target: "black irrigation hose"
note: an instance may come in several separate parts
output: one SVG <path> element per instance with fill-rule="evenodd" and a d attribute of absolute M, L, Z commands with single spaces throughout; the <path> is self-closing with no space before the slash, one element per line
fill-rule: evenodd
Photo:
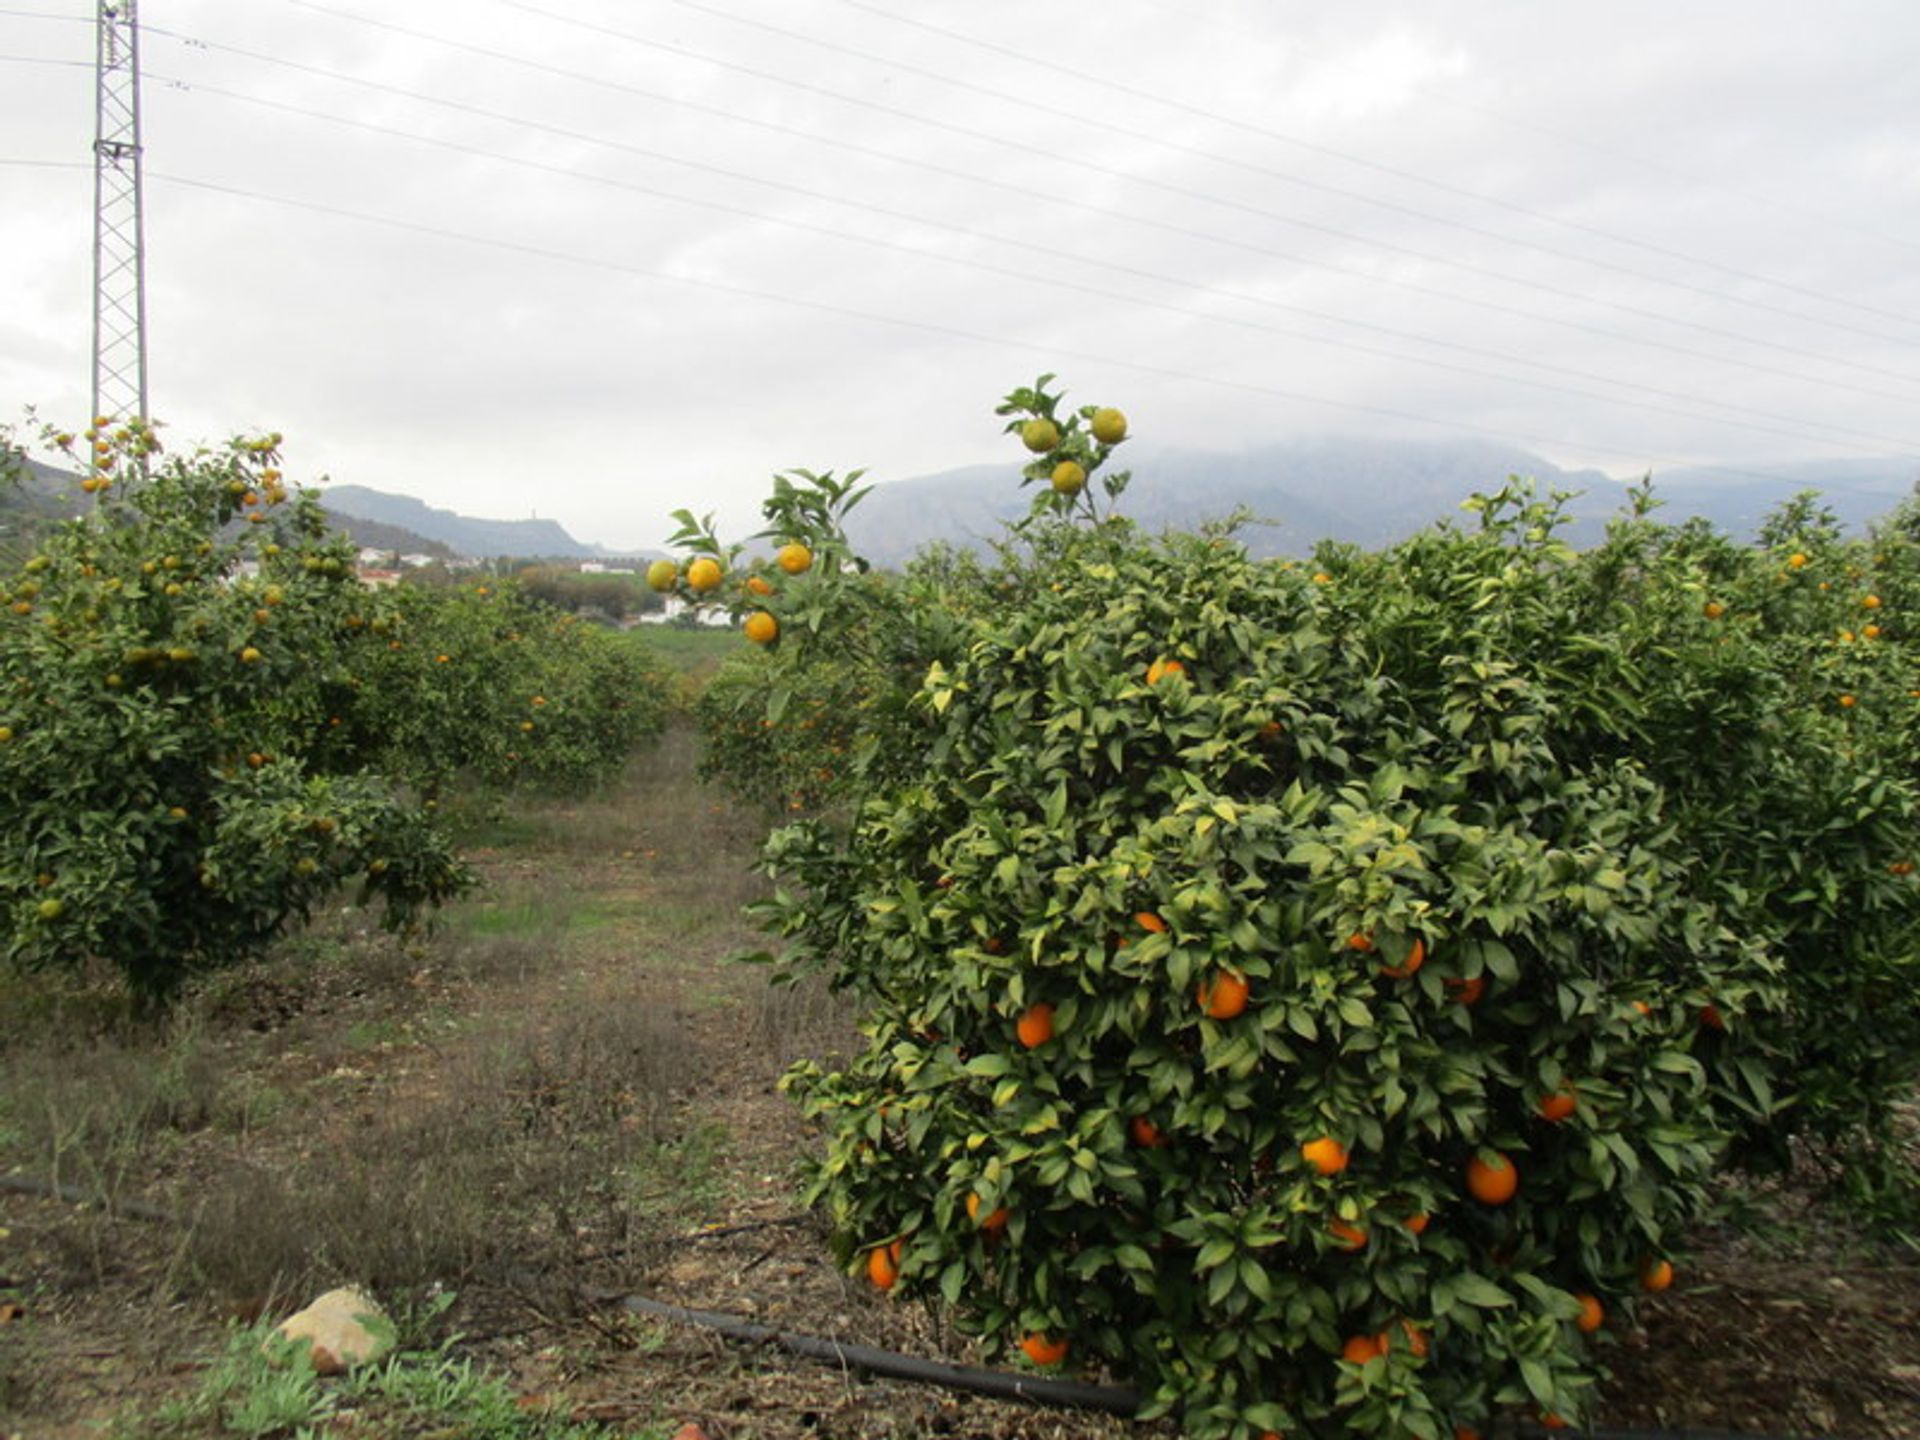
<path fill-rule="evenodd" d="M 723 1313 L 690 1309 L 630 1294 L 621 1298 L 622 1307 L 632 1312 L 704 1327 L 725 1335 L 756 1343 L 770 1343 L 801 1355 L 845 1368 L 1002 1398 L 1021 1399 L 1058 1407 L 1096 1410 L 1132 1417 L 1141 1404 L 1137 1393 L 1127 1389 L 956 1366 L 859 1345 L 783 1331 Z"/>
<path fill-rule="evenodd" d="M 680 1307 L 633 1294 L 620 1297 L 621 1306 L 631 1312 L 698 1326 L 753 1343 L 769 1343 L 809 1358 L 877 1375 L 938 1385 L 944 1388 L 1059 1407 L 1098 1410 L 1127 1417 L 1137 1414 L 1140 1397 L 1130 1389 L 955 1366 L 869 1347 L 775 1329 L 728 1314 Z M 1758 1433 L 1692 1429 L 1609 1428 L 1552 1430 L 1530 1422 L 1510 1427 L 1494 1427 L 1495 1440 L 1505 1437 L 1589 1440 L 1839 1440 L 1835 1437 L 1766 1435 Z"/>
<path fill-rule="evenodd" d="M 174 1212 L 136 1200 L 112 1200 L 79 1187 L 30 1176 L 0 1174 L 0 1191 L 57 1199 L 81 1206 L 97 1206 L 108 1214 L 178 1226 L 184 1223 Z"/>

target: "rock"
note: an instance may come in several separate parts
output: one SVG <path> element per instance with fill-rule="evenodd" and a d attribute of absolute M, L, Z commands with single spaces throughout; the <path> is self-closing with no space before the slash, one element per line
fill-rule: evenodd
<path fill-rule="evenodd" d="M 393 1327 L 378 1303 L 362 1291 L 348 1286 L 328 1292 L 278 1326 L 277 1335 L 289 1341 L 309 1343 L 308 1358 L 316 1374 L 333 1375 L 380 1357 L 393 1345 Z"/>

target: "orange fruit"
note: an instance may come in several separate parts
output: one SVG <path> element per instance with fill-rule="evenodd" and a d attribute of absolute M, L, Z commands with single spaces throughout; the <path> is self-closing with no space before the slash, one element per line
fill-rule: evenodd
<path fill-rule="evenodd" d="M 1196 993 L 1197 1002 L 1210 1019 L 1227 1020 L 1241 1015 L 1248 1006 L 1249 986 L 1244 978 L 1231 972 L 1224 972 L 1210 981 L 1202 981 Z"/>
<path fill-rule="evenodd" d="M 1650 1260 L 1643 1265 L 1640 1274 L 1641 1288 L 1649 1293 L 1660 1293 L 1670 1288 L 1674 1279 L 1674 1269 L 1669 1261 L 1662 1259 Z"/>
<path fill-rule="evenodd" d="M 1838 703 L 1842 708 L 1849 709 L 1854 707 L 1857 702 L 1854 695 L 1849 693 L 1838 696 Z"/>
<path fill-rule="evenodd" d="M 1061 1364 L 1068 1354 L 1069 1344 L 1066 1339 L 1055 1339 L 1038 1332 L 1026 1335 L 1020 1342 L 1020 1348 L 1030 1362 L 1037 1366 L 1052 1367 Z"/>
<path fill-rule="evenodd" d="M 1577 1097 L 1575 1091 L 1569 1086 L 1541 1097 L 1538 1108 L 1539 1113 L 1545 1120 L 1556 1123 L 1564 1120 L 1573 1114 L 1577 1108 Z"/>
<path fill-rule="evenodd" d="M 1862 607 L 1870 610 L 1879 608 L 1882 604 L 1880 597 L 1874 594 L 1869 594 L 1862 598 Z"/>
<path fill-rule="evenodd" d="M 899 1256 L 902 1246 L 898 1240 L 889 1245 L 878 1247 L 868 1253 L 867 1270 L 869 1278 L 876 1287 L 883 1291 L 892 1290 L 899 1277 Z"/>
<path fill-rule="evenodd" d="M 762 576 L 757 574 L 749 577 L 745 583 L 747 591 L 755 596 L 764 597 L 773 594 L 773 585 Z"/>
<path fill-rule="evenodd" d="M 814 558 L 813 554 L 807 546 L 798 542 L 791 542 L 780 549 L 776 555 L 776 563 L 783 572 L 789 575 L 799 575 L 811 568 Z"/>
<path fill-rule="evenodd" d="M 693 561 L 686 569 L 686 580 L 689 587 L 697 593 L 707 593 L 718 587 L 723 579 L 723 572 L 719 563 L 710 557 L 703 556 Z"/>
<path fill-rule="evenodd" d="M 1787 563 L 1790 568 L 1797 570 L 1804 567 L 1808 562 L 1808 557 L 1803 553 L 1795 552 L 1789 556 Z"/>
<path fill-rule="evenodd" d="M 1632 1002 L 1632 1007 L 1641 1018 L 1651 1017 L 1652 1009 L 1648 1002 L 1641 1000 L 1636 1000 Z"/>
<path fill-rule="evenodd" d="M 1090 422 L 1090 429 L 1095 439 L 1101 444 L 1111 446 L 1119 443 L 1126 438 L 1128 429 L 1126 416 L 1119 409 L 1104 407 L 1095 411 Z"/>
<path fill-rule="evenodd" d="M 1415 1236 L 1423 1235 L 1429 1227 L 1431 1217 L 1424 1212 L 1414 1214 L 1402 1222 L 1405 1229 Z"/>
<path fill-rule="evenodd" d="M 1861 633 L 1866 638 L 1870 640 L 1878 638 L 1882 632 L 1880 627 L 1876 624 L 1869 624 L 1864 626 Z"/>
<path fill-rule="evenodd" d="M 966 1209 L 969 1219 L 975 1221 L 981 1229 L 995 1233 L 1004 1230 L 1010 1218 L 1009 1212 L 1004 1205 L 998 1206 L 983 1219 L 979 1217 L 982 1201 L 977 1193 L 970 1191 L 966 1203 Z"/>
<path fill-rule="evenodd" d="M 1054 491 L 1065 496 L 1073 496 L 1079 494 L 1084 487 L 1087 479 L 1087 473 L 1083 466 L 1072 460 L 1066 460 L 1055 466 L 1051 475 L 1051 485 Z"/>
<path fill-rule="evenodd" d="M 1473 1427 L 1462 1424 L 1455 1427 L 1454 1434 L 1454 1440 L 1482 1440 L 1480 1432 Z"/>
<path fill-rule="evenodd" d="M 1888 872 L 1897 877 L 1901 877 L 1911 874 L 1915 868 L 1913 863 L 1908 861 L 1898 861 L 1891 863 L 1888 867 Z"/>
<path fill-rule="evenodd" d="M 1377 1336 L 1369 1335 L 1355 1335 L 1348 1338 L 1343 1346 L 1341 1354 L 1343 1359 L 1353 1364 L 1362 1365 L 1382 1354 L 1383 1349 Z"/>
<path fill-rule="evenodd" d="M 678 567 L 673 560 L 661 559 L 651 563 L 645 573 L 646 584 L 655 592 L 664 592 L 672 590 L 678 581 L 679 575 Z"/>
<path fill-rule="evenodd" d="M 1361 953 L 1370 953 L 1375 949 L 1375 945 L 1370 934 L 1356 933 L 1348 937 L 1346 944 L 1349 949 Z"/>
<path fill-rule="evenodd" d="M 1051 420 L 1044 418 L 1035 418 L 1027 421 L 1019 428 L 1022 442 L 1028 450 L 1038 454 L 1052 451 L 1059 446 L 1061 438 L 1058 426 Z"/>
<path fill-rule="evenodd" d="M 1487 1205 L 1501 1205 L 1510 1202 L 1517 1192 L 1518 1172 L 1512 1161 L 1496 1152 L 1491 1161 L 1483 1160 L 1478 1154 L 1471 1159 L 1466 1168 L 1466 1178 L 1469 1191 L 1476 1199 Z"/>
<path fill-rule="evenodd" d="M 1388 978 L 1403 979 L 1409 978 L 1422 967 L 1426 954 L 1423 939 L 1416 937 L 1404 963 L 1397 966 L 1381 966 L 1380 973 Z"/>
<path fill-rule="evenodd" d="M 263 654 L 255 647 L 249 646 L 242 649 L 239 653 L 239 658 L 242 663 L 249 664 L 259 663 Z"/>
<path fill-rule="evenodd" d="M 1023 1046 L 1030 1049 L 1037 1048 L 1052 1039 L 1054 1034 L 1054 1006 L 1046 1002 L 1039 1002 L 1029 1006 L 1017 1023 L 1017 1035 Z"/>
<path fill-rule="evenodd" d="M 1134 1143 L 1144 1148 L 1160 1148 L 1168 1143 L 1164 1134 L 1147 1116 L 1133 1116 L 1129 1123 L 1129 1133 Z"/>
<path fill-rule="evenodd" d="M 1478 1002 L 1484 994 L 1486 986 L 1484 977 L 1477 976 L 1472 978 L 1452 977 L 1447 978 L 1444 983 L 1454 1002 L 1470 1006 Z"/>
<path fill-rule="evenodd" d="M 1176 659 L 1156 659 L 1149 668 L 1146 675 L 1146 683 L 1154 687 L 1163 679 L 1177 675 L 1185 675 L 1186 669 L 1183 663 Z"/>
<path fill-rule="evenodd" d="M 1152 933 L 1165 933 L 1168 929 L 1166 922 L 1156 914 L 1151 912 L 1139 912 L 1134 917 L 1135 921 L 1142 928 Z"/>
<path fill-rule="evenodd" d="M 1347 1168 L 1350 1158 L 1348 1148 L 1330 1137 L 1322 1137 L 1301 1145 L 1300 1150 L 1303 1158 L 1322 1175 L 1333 1175 Z"/>
<path fill-rule="evenodd" d="M 1709 1003 L 1701 1007 L 1698 1016 L 1700 1022 L 1704 1027 L 1719 1031 L 1725 1031 L 1727 1027 L 1723 1016 L 1715 1004 Z"/>
<path fill-rule="evenodd" d="M 1579 1292 L 1574 1296 L 1581 1306 L 1581 1312 L 1575 1322 L 1577 1327 L 1582 1333 L 1591 1334 L 1598 1330 L 1604 1322 L 1605 1315 L 1604 1308 L 1598 1298 L 1586 1292 Z"/>
<path fill-rule="evenodd" d="M 1569 1422 L 1552 1412 L 1542 1412 L 1539 1416 L 1539 1422 L 1542 1427 L 1549 1430 L 1558 1430 L 1567 1428 Z"/>
<path fill-rule="evenodd" d="M 1368 1241 L 1368 1233 L 1364 1228 L 1335 1218 L 1328 1224 L 1328 1231 L 1339 1244 L 1339 1248 L 1349 1251 L 1356 1251 L 1364 1248 Z"/>
<path fill-rule="evenodd" d="M 1400 1322 L 1400 1327 L 1406 1338 L 1406 1347 L 1415 1358 L 1424 1359 L 1429 1354 L 1430 1344 L 1427 1335 L 1409 1320 L 1403 1318 Z M 1390 1327 L 1375 1338 L 1381 1352 L 1385 1354 L 1391 1347 L 1392 1331 Z"/>
<path fill-rule="evenodd" d="M 1725 612 L 1725 607 L 1718 601 L 1708 601 L 1703 608 L 1703 613 L 1709 620 L 1718 620 Z"/>
<path fill-rule="evenodd" d="M 757 610 L 747 617 L 743 627 L 744 634 L 751 642 L 763 645 L 771 643 L 779 635 L 779 624 L 775 617 L 765 610 Z"/>

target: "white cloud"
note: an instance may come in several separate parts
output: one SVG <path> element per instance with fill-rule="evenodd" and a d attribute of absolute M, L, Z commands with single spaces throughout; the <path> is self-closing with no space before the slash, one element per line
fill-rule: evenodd
<path fill-rule="evenodd" d="M 1271 4 L 983 0 L 895 12 L 1018 52 L 1021 60 L 832 0 L 784 4 L 537 0 L 597 32 L 491 0 L 423 0 L 398 12 L 360 0 L 185 0 L 147 14 L 149 75 L 146 99 L 154 402 L 179 437 L 268 425 L 288 432 L 293 470 L 410 492 L 475 514 L 557 516 L 584 539 L 651 544 L 675 505 L 719 508 L 745 523 L 772 470 L 869 464 L 890 477 L 1000 457 L 1016 469 L 990 410 L 1005 389 L 1056 369 L 1079 397 L 1121 403 L 1157 442 L 1221 444 L 1316 431 L 1450 433 L 1285 392 L 1521 435 L 1568 463 L 1762 459 L 1920 449 L 1920 98 L 1906 72 L 1920 13 L 1876 3 L 1541 6 L 1519 0 L 1368 1 L 1302 16 Z M 85 405 L 89 186 L 85 173 L 0 166 L 0 405 L 76 413 Z M 0 64 L 0 157 L 87 160 L 91 77 L 85 69 Z M 89 58 L 88 26 L 7 19 L 0 53 Z M 617 182 L 601 184 L 287 112 L 303 108 Z M 314 73 L 318 69 L 538 122 L 543 131 Z M 538 70 L 324 13 L 355 14 L 534 62 Z M 1500 353 L 1493 360 L 1341 325 L 1343 319 Z M 176 184 L 163 174 L 304 202 L 303 210 Z M 720 10 L 862 53 L 839 52 L 715 17 Z M 1594 392 L 1585 396 L 1454 372 L 1445 363 Z M 356 211 L 473 240 L 366 223 L 323 210 Z M 1321 319 L 1208 292 L 1205 286 L 1319 311 Z M 891 243 L 871 246 L 778 222 L 783 219 Z M 1530 361 L 1653 389 L 1541 372 Z M 1656 415 L 1602 395 L 1693 412 Z"/>

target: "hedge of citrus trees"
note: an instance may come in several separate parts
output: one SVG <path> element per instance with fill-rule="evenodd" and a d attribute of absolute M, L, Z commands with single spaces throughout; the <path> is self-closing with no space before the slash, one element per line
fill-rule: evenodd
<path fill-rule="evenodd" d="M 1916 570 L 1906 535 L 1849 545 L 1810 503 L 1784 509 L 1755 547 L 1656 521 L 1641 491 L 1601 546 L 1579 553 L 1559 539 L 1560 510 L 1515 486 L 1472 501 L 1473 518 L 1371 554 L 1330 544 L 1304 564 L 1257 562 L 1224 535 L 1148 540 L 1086 499 L 1126 424 L 1116 411 L 1063 411 L 1044 379 L 1003 406 L 1043 486 L 995 608 L 900 606 L 893 648 L 923 664 L 882 770 L 862 775 L 845 825 L 807 819 L 772 836 L 766 860 L 781 888 L 763 912 L 793 969 L 820 968 L 861 1000 L 866 1049 L 842 1070 L 799 1065 L 788 1084 L 826 1136 L 816 1178 L 850 1270 L 891 1295 L 927 1297 L 1020 1364 L 1113 1369 L 1198 1435 L 1451 1435 L 1482 1431 L 1504 1410 L 1563 1424 L 1585 1418 L 1606 1339 L 1630 1325 L 1642 1296 L 1686 1280 L 1685 1238 L 1728 1163 L 1778 1163 L 1795 1132 L 1875 1138 L 1920 1069 L 1920 905 L 1912 744 L 1920 684 L 1902 626 Z M 766 693 L 791 693 L 817 649 L 833 653 L 836 598 L 863 593 L 847 562 L 817 574 L 805 600 L 760 596 L 776 631 Z M 784 535 L 822 554 L 841 545 L 831 515 L 786 516 Z"/>
<path fill-rule="evenodd" d="M 244 439 L 186 456 L 164 456 L 151 429 L 98 423 L 83 437 L 50 435 L 55 446 L 87 463 L 88 514 L 51 528 L 0 589 L 0 778 L 9 823 L 0 831 L 0 921 L 8 960 L 27 969 L 111 964 L 144 1002 L 162 999 L 195 970 L 240 959 L 342 884 L 357 884 L 397 927 L 466 887 L 470 876 L 420 802 L 417 789 L 464 771 L 492 780 L 526 771 L 570 780 L 623 763 L 633 736 L 658 720 L 637 665 L 509 597 L 376 595 L 355 582 L 351 544 L 328 531 L 313 495 L 293 495 L 282 480 L 277 436 Z M 0 467 L 16 450 L 0 433 Z"/>
<path fill-rule="evenodd" d="M 353 655 L 349 696 L 341 696 L 347 745 L 379 768 L 434 793 L 457 779 L 495 788 L 522 786 L 578 791 L 618 771 L 638 743 L 657 734 L 665 722 L 671 685 L 634 636 L 604 629 L 526 595 L 513 580 L 484 580 L 440 588 L 402 586 L 381 596 L 369 644 Z"/>

